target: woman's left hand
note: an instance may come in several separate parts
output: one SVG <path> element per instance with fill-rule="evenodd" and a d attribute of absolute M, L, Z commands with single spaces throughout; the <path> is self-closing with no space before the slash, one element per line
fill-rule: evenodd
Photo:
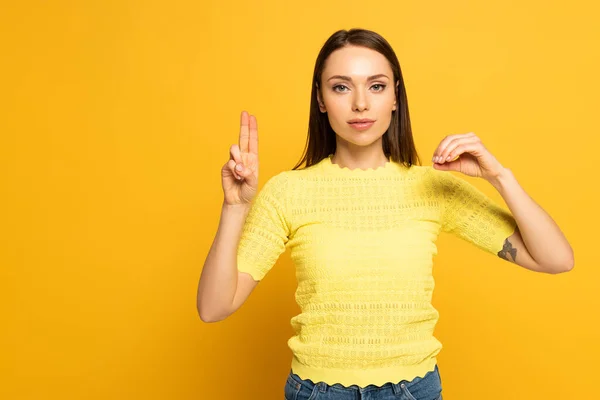
<path fill-rule="evenodd" d="M 446 136 L 440 143 L 434 153 L 432 160 L 434 169 L 449 171 L 458 171 L 472 177 L 481 177 L 489 181 L 496 179 L 504 169 L 497 159 L 488 151 L 481 141 L 473 132 L 463 134 L 459 134 Z"/>

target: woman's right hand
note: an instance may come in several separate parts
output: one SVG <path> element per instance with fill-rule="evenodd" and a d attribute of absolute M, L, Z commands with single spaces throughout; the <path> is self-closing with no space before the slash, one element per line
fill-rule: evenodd
<path fill-rule="evenodd" d="M 235 144 L 230 147 L 230 158 L 226 164 L 222 167 L 222 185 L 224 193 L 224 203 L 228 205 L 249 205 L 256 194 L 258 183 L 258 139 L 257 122 L 255 116 L 249 115 L 246 111 L 242 111 L 241 115 L 239 141 L 239 146 Z M 237 170 L 236 166 L 241 166 L 243 170 Z"/>

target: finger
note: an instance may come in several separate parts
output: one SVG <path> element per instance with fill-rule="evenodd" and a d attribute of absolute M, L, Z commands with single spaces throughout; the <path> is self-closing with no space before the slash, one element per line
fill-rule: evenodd
<path fill-rule="evenodd" d="M 434 152 L 432 160 L 432 162 L 441 162 L 441 155 L 444 150 L 451 141 L 457 138 L 464 137 L 471 137 L 476 135 L 470 131 L 469 133 L 463 134 L 448 135 L 441 141 L 437 148 Z"/>
<path fill-rule="evenodd" d="M 233 160 L 229 160 L 227 164 L 227 166 L 230 170 L 235 179 L 240 180 L 242 179 L 241 175 L 237 172 L 236 167 L 236 162 Z"/>
<path fill-rule="evenodd" d="M 460 160 L 455 160 L 457 161 L 447 162 L 442 164 L 438 163 L 433 164 L 434 169 L 438 170 L 447 171 L 460 171 Z"/>
<path fill-rule="evenodd" d="M 453 160 L 457 155 L 456 151 L 457 147 L 464 144 L 475 143 L 479 142 L 479 138 L 475 137 L 476 138 L 468 137 L 464 137 L 462 138 L 458 138 L 449 143 L 445 150 L 441 154 L 439 163 L 447 162 Z"/>
<path fill-rule="evenodd" d="M 443 139 L 434 153 L 432 161 L 436 162 L 441 162 L 441 155 L 442 153 L 452 141 L 457 139 L 464 138 L 474 137 L 476 135 L 472 132 L 468 132 L 470 133 L 462 134 L 448 135 Z"/>
<path fill-rule="evenodd" d="M 249 145 L 248 152 L 258 155 L 258 129 L 256 117 L 253 115 L 250 116 L 249 125 Z"/>
<path fill-rule="evenodd" d="M 230 147 L 230 158 L 234 160 L 236 164 L 242 164 L 243 162 L 240 149 L 238 145 L 236 144 L 235 144 Z"/>
<path fill-rule="evenodd" d="M 242 111 L 241 116 L 240 126 L 239 145 L 241 152 L 245 153 L 248 152 L 249 127 L 249 115 L 246 111 Z"/>
<path fill-rule="evenodd" d="M 438 162 L 442 160 L 438 158 L 443 150 L 447 145 L 449 142 L 462 135 L 456 134 L 454 135 L 449 135 L 444 138 L 438 145 L 436 149 L 433 154 L 432 162 Z"/>
<path fill-rule="evenodd" d="M 482 143 L 478 142 L 469 142 L 460 144 L 450 153 L 450 157 L 454 158 L 455 157 L 460 155 L 466 152 L 470 153 L 477 157 L 481 156 Z"/>

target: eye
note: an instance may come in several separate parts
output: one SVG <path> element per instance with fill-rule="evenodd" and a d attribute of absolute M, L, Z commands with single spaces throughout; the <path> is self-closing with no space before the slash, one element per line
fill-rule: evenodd
<path fill-rule="evenodd" d="M 380 87 L 380 89 L 375 91 L 378 92 L 382 92 L 385 88 L 388 85 L 380 84 L 375 84 L 371 86 L 371 88 L 376 87 Z M 335 90 L 338 88 L 344 88 L 348 89 L 347 86 L 343 85 L 339 84 L 341 85 L 336 85 L 331 88 L 336 92 L 341 93 L 345 92 L 345 90 L 343 91 Z"/>
<path fill-rule="evenodd" d="M 344 85 L 336 85 L 332 87 L 333 90 L 337 92 L 341 92 L 339 91 L 337 91 L 336 88 L 342 88 L 340 87 L 348 88 Z"/>

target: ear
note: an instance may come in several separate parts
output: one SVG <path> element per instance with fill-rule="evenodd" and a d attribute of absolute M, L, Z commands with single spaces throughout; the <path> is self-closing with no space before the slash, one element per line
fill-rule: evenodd
<path fill-rule="evenodd" d="M 316 83 L 317 91 L 317 99 L 319 106 L 319 108 L 322 113 L 326 112 L 326 109 L 323 100 L 322 100 L 320 91 L 318 83 Z"/>
<path fill-rule="evenodd" d="M 397 96 L 396 96 L 398 92 L 399 81 L 397 81 L 395 87 L 395 94 L 394 98 L 395 98 L 393 105 L 392 111 L 395 111 L 397 107 L 396 106 L 397 102 L 396 101 Z"/>

